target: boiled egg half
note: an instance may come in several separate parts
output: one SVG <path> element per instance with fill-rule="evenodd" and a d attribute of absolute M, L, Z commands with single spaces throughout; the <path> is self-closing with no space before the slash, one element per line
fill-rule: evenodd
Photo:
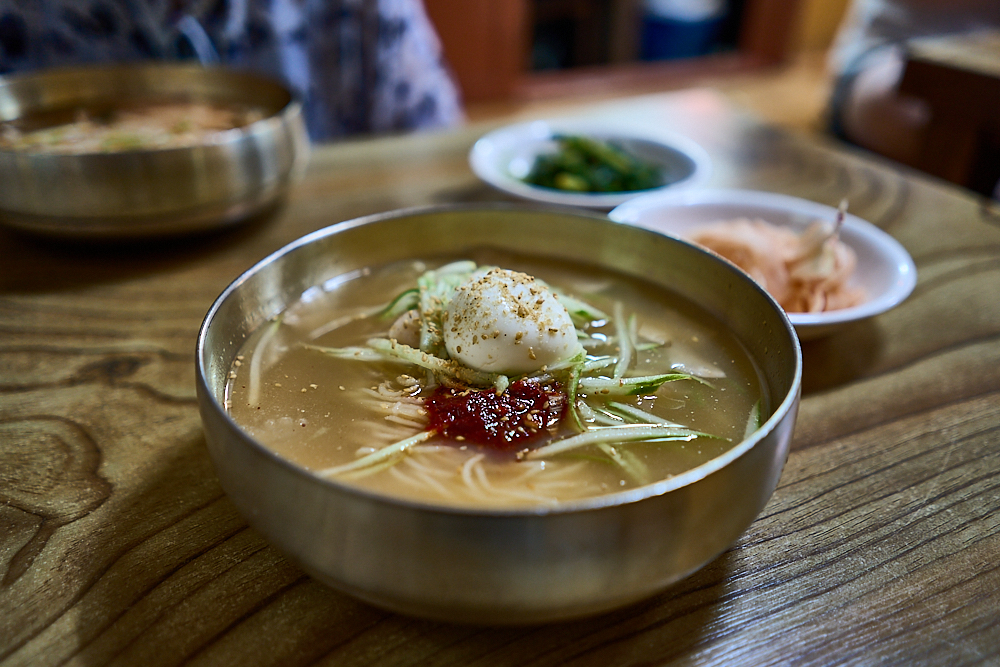
<path fill-rule="evenodd" d="M 444 341 L 449 355 L 464 365 L 478 370 L 513 375 L 528 373 L 570 358 L 583 350 L 568 312 L 548 287 L 527 274 L 495 267 L 485 274 L 476 275 L 456 289 L 443 315 Z"/>

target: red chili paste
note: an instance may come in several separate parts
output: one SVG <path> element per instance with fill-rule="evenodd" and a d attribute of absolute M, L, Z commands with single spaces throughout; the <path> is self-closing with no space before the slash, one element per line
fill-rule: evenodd
<path fill-rule="evenodd" d="M 558 384 L 541 385 L 535 382 L 520 380 L 513 383 L 501 395 L 492 389 L 459 389 L 439 387 L 424 401 L 429 420 L 429 429 L 434 430 L 449 438 L 487 445 L 504 450 L 511 450 L 542 434 L 561 420 L 566 409 L 566 396 Z"/>

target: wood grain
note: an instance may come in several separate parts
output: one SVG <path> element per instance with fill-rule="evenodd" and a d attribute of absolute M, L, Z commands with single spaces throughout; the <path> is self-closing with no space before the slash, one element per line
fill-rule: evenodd
<path fill-rule="evenodd" d="M 317 149 L 307 176 L 281 210 L 230 232 L 146 245 L 87 247 L 0 233 L 0 666 L 29 665 L 602 665 L 816 665 L 847 664 L 1000 665 L 1000 297 L 1000 212 L 968 192 L 815 139 L 766 127 L 710 91 L 698 90 L 580 110 L 659 123 L 702 142 L 714 161 L 713 185 L 777 190 L 832 204 L 848 196 L 852 211 L 892 233 L 918 263 L 919 285 L 905 304 L 882 316 L 804 346 L 804 395 L 790 455 L 779 487 L 759 518 L 731 549 L 701 571 L 648 601 L 603 616 L 541 627 L 479 628 L 425 622 L 383 612 L 324 587 L 306 576 L 248 527 L 222 492 L 207 454 L 194 395 L 194 341 L 202 318 L 216 295 L 240 272 L 282 245 L 315 228 L 388 209 L 450 201 L 489 201 L 503 198 L 474 181 L 465 156 L 484 124 L 452 132 L 349 142 Z"/>

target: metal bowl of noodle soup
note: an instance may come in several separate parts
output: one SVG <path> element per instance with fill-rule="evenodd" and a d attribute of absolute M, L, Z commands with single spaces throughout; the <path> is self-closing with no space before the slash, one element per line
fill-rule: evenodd
<path fill-rule="evenodd" d="M 767 503 L 781 475 L 799 403 L 802 361 L 797 338 L 785 314 L 763 290 L 733 266 L 689 243 L 585 212 L 513 205 L 449 205 L 384 213 L 333 225 L 291 243 L 237 277 L 208 310 L 198 337 L 196 365 L 198 396 L 209 451 L 224 489 L 248 522 L 310 575 L 336 589 L 383 608 L 420 617 L 463 623 L 516 624 L 550 622 L 600 613 L 650 597 L 713 561 L 736 541 Z M 696 466 L 645 484 L 552 503 L 491 506 L 417 499 L 324 476 L 264 443 L 232 413 L 230 392 L 248 341 L 320 290 L 336 292 L 346 279 L 368 279 L 376 268 L 420 258 L 472 256 L 484 249 L 501 256 L 526 257 L 538 265 L 564 263 L 641 282 L 649 289 L 691 304 L 740 345 L 751 361 L 766 399 L 756 428 Z M 324 381 L 333 384 L 348 381 L 337 375 Z"/>
<path fill-rule="evenodd" d="M 0 77 L 0 224 L 35 234 L 72 239 L 139 239 L 191 233 L 237 224 L 281 202 L 307 163 L 309 147 L 300 103 L 283 84 L 250 72 L 186 64 L 144 63 L 57 68 Z"/>

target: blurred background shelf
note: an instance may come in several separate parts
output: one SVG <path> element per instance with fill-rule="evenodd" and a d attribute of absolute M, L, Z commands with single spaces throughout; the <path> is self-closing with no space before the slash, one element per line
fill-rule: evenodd
<path fill-rule="evenodd" d="M 638 0 L 425 0 L 429 15 L 437 28 L 447 57 L 471 109 L 498 103 L 516 103 L 585 95 L 610 95 L 685 87 L 712 77 L 726 77 L 778 68 L 803 60 L 820 61 L 810 55 L 829 47 L 848 0 L 703 0 L 721 6 L 722 12 L 705 20 L 690 20 L 688 33 L 666 44 L 669 57 L 661 59 L 644 44 L 650 25 L 648 3 Z M 708 22 L 712 23 L 710 41 L 678 47 L 679 41 L 701 39 Z M 702 0 L 688 0 L 679 4 L 691 6 Z"/>

